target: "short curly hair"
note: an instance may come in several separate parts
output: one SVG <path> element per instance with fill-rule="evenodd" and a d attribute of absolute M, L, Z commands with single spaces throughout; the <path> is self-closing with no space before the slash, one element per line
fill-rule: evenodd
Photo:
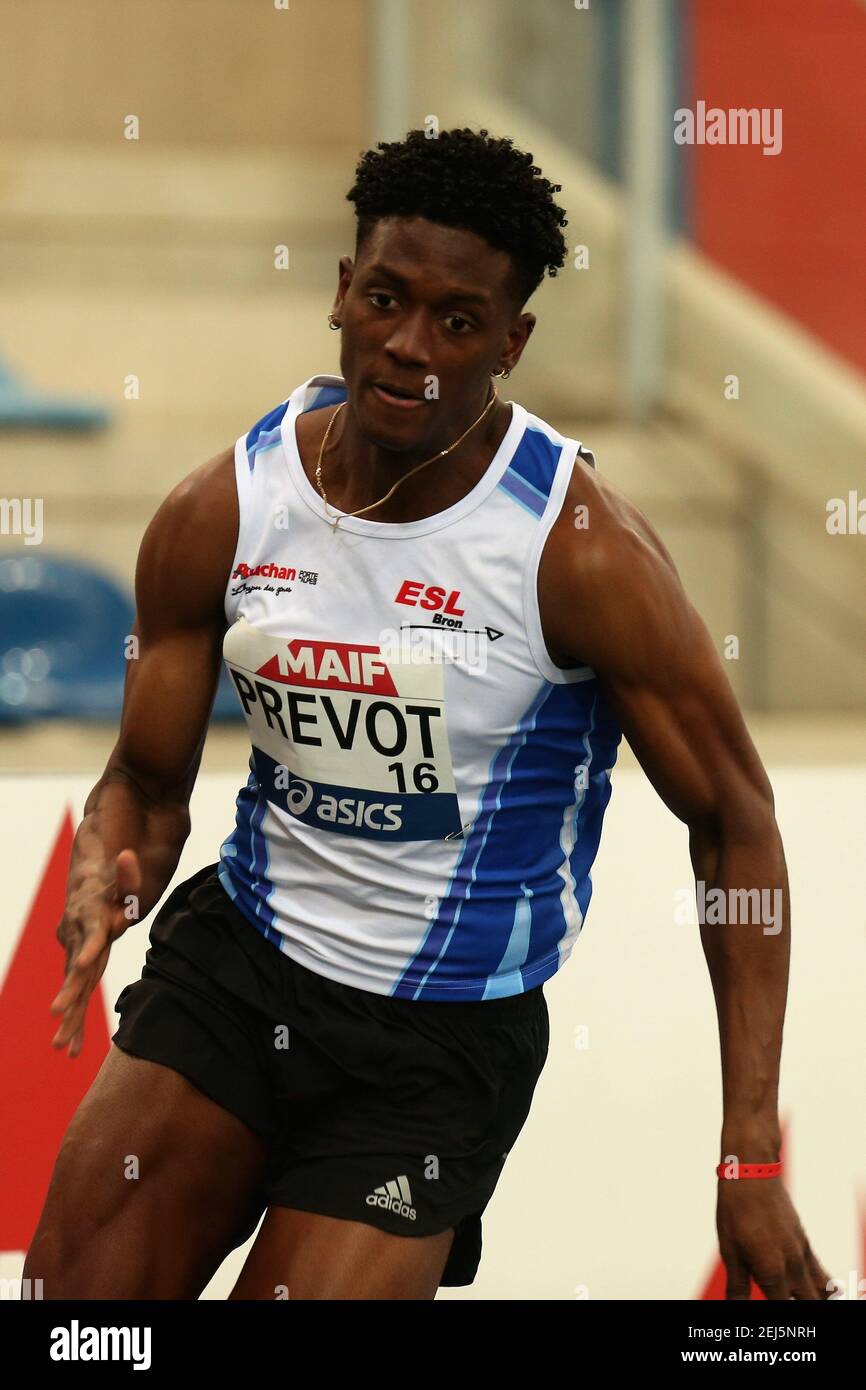
<path fill-rule="evenodd" d="M 560 228 L 567 224 L 565 212 L 552 199 L 562 186 L 549 182 L 534 163 L 532 154 L 518 149 L 510 138 L 494 138 L 484 129 L 457 128 L 439 132 L 433 139 L 424 128 L 411 130 L 401 142 L 380 142 L 362 155 L 355 171 L 355 183 L 346 196 L 356 207 L 358 248 L 362 245 L 379 218 L 420 216 L 441 225 L 472 231 L 511 255 L 514 265 L 512 289 L 522 305 L 549 273 L 552 277 L 565 262 L 566 244 Z"/>

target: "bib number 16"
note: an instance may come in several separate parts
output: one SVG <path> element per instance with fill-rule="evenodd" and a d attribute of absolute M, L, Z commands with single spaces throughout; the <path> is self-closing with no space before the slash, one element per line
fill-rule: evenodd
<path fill-rule="evenodd" d="M 429 793 L 438 790 L 439 782 L 435 772 L 435 764 L 428 762 L 423 762 L 413 765 L 412 770 L 412 778 L 415 790 L 422 793 Z M 388 769 L 396 774 L 398 791 L 404 794 L 407 790 L 406 779 L 403 764 L 398 761 L 388 765 Z"/>

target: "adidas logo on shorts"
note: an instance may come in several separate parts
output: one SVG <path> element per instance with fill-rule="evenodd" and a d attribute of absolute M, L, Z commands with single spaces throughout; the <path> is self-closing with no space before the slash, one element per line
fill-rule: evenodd
<path fill-rule="evenodd" d="M 412 1200 L 410 1188 L 407 1177 L 403 1175 L 398 1178 L 378 1187 L 366 1197 L 366 1204 L 390 1211 L 414 1221 L 417 1215 L 416 1211 L 412 1205 Z"/>

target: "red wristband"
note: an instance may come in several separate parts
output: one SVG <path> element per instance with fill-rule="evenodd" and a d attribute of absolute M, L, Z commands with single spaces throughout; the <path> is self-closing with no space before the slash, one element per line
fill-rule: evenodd
<path fill-rule="evenodd" d="M 736 1171 L 731 1173 L 727 1172 L 727 1168 L 734 1167 L 733 1163 L 719 1163 L 715 1170 L 718 1177 L 729 1179 L 740 1178 L 773 1178 L 780 1175 L 782 1167 L 781 1161 L 776 1163 L 740 1163 L 736 1165 Z"/>

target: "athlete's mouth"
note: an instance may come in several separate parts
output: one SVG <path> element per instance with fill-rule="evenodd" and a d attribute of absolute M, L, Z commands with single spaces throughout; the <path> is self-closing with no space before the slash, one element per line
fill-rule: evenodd
<path fill-rule="evenodd" d="M 413 394 L 404 388 L 384 382 L 373 382 L 373 389 L 379 398 L 389 404 L 404 409 L 411 409 L 425 404 L 424 398 Z"/>

